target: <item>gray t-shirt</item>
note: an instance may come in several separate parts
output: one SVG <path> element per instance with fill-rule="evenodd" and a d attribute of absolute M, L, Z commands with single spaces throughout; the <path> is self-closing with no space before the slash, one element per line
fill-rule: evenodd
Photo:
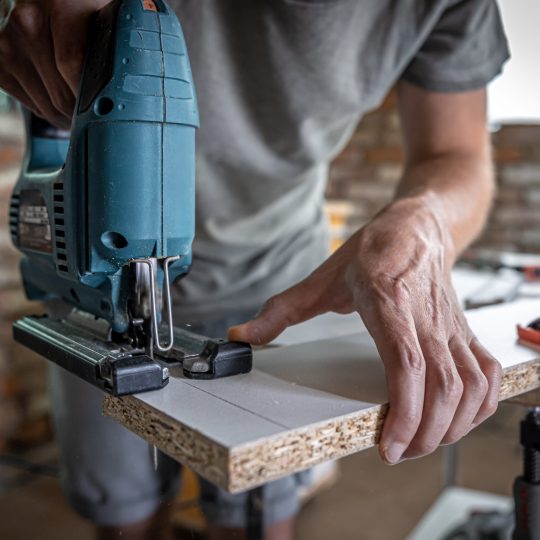
<path fill-rule="evenodd" d="M 201 124 L 197 138 L 197 224 L 192 272 L 175 287 L 175 309 L 182 320 L 220 317 L 225 311 L 256 307 L 271 295 L 282 290 L 309 274 L 327 255 L 327 237 L 323 203 L 329 163 L 345 145 L 363 114 L 376 107 L 400 77 L 427 89 L 437 91 L 462 91 L 481 87 L 498 74 L 509 53 L 495 0 L 171 0 L 185 33 L 199 101 Z"/>

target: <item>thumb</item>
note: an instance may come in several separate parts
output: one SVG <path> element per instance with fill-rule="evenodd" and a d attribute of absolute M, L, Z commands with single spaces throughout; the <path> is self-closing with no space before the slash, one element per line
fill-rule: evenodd
<path fill-rule="evenodd" d="M 251 320 L 243 324 L 231 327 L 228 333 L 228 338 L 233 341 L 240 341 L 258 345 L 268 344 L 278 336 L 288 327 L 312 318 L 326 310 L 319 304 L 316 292 L 310 285 L 309 280 L 306 280 L 281 293 L 270 298 L 265 304 L 257 316 Z"/>

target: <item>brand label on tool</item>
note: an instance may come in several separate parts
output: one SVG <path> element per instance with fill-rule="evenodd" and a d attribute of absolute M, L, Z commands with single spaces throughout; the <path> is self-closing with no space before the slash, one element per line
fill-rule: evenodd
<path fill-rule="evenodd" d="M 20 194 L 18 237 L 20 247 L 48 253 L 53 253 L 50 221 L 48 210 L 43 197 L 39 190 L 23 190 Z"/>
<path fill-rule="evenodd" d="M 156 6 L 153 0 L 141 0 L 142 4 L 144 10 L 157 12 L 158 11 Z"/>

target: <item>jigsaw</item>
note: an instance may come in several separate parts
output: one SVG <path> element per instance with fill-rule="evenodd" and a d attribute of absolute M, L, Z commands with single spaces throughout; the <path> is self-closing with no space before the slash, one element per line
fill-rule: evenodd
<path fill-rule="evenodd" d="M 192 262 L 192 245 L 195 228 L 195 133 L 199 123 L 197 103 L 185 41 L 178 18 L 163 0 L 114 0 L 97 13 L 92 23 L 88 51 L 70 132 L 63 132 L 27 112 L 26 116 L 27 144 L 22 170 L 13 192 L 10 209 L 10 225 L 13 244 L 22 252 L 21 271 L 27 298 L 44 301 L 58 299 L 74 307 L 67 317 L 39 316 L 24 317 L 14 323 L 14 339 L 112 395 L 123 395 L 158 389 L 167 385 L 170 365 L 181 365 L 185 376 L 208 379 L 249 372 L 252 366 L 252 350 L 247 344 L 204 337 L 174 326 L 170 284 L 187 274 Z"/>

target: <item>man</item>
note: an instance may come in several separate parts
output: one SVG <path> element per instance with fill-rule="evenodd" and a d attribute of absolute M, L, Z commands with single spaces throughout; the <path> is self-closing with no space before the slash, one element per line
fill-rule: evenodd
<path fill-rule="evenodd" d="M 171 0 L 184 28 L 199 98 L 197 233 L 192 274 L 176 286 L 176 322 L 190 323 L 210 334 L 222 333 L 231 324 L 230 336 L 256 344 L 268 343 L 288 326 L 328 311 L 358 312 L 375 340 L 386 370 L 391 405 L 379 444 L 382 458 L 391 464 L 429 454 L 441 444 L 454 443 L 496 411 L 502 368 L 471 334 L 450 284 L 450 270 L 459 253 L 474 239 L 484 224 L 494 189 L 489 140 L 486 128 L 486 83 L 498 74 L 509 53 L 494 0 Z M 101 394 L 61 370 L 52 370 L 51 385 L 59 440 L 63 451 L 63 483 L 69 499 L 80 512 L 102 526 L 101 537 L 157 538 L 158 505 L 172 496 L 177 482 L 176 465 L 165 458 L 156 473 L 152 470 L 145 443 L 100 415 Z M 43 0 L 38 3 L 18 3 L 0 36 L 0 85 L 30 109 L 59 126 L 68 128 L 83 62 L 89 16 L 107 0 Z M 406 156 L 405 170 L 394 200 L 327 260 L 323 199 L 328 164 L 347 141 L 363 113 L 375 107 L 396 83 Z M 213 538 L 240 538 L 245 521 L 245 496 L 228 496 L 203 483 L 203 503 Z M 292 519 L 297 508 L 294 478 L 271 483 L 265 490 L 265 516 L 271 538 L 292 538 Z M 257 317 L 247 321 L 270 296 Z"/>

